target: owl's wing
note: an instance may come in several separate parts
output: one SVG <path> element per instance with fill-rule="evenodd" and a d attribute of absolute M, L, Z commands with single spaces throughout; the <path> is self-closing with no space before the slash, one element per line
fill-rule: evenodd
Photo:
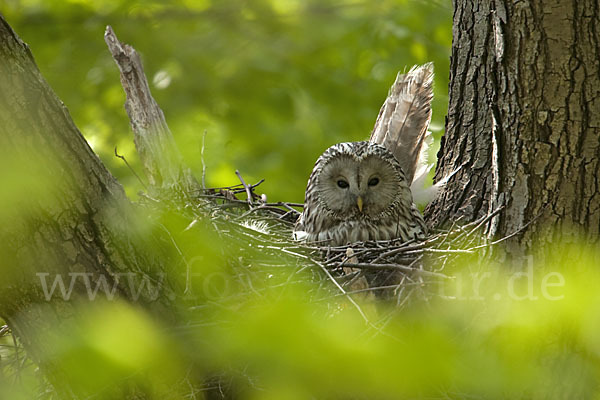
<path fill-rule="evenodd" d="M 380 144 L 392 152 L 401 165 L 407 181 L 411 183 L 418 167 L 422 149 L 431 117 L 431 104 L 433 97 L 433 63 L 428 63 L 421 66 L 413 66 L 407 74 L 398 74 L 381 109 L 370 137 L 370 141 Z"/>

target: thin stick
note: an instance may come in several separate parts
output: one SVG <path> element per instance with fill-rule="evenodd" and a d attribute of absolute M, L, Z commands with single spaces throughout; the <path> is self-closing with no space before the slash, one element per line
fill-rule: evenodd
<path fill-rule="evenodd" d="M 233 191 L 239 190 L 235 188 L 242 187 L 241 191 L 243 191 L 246 189 L 243 189 L 243 185 L 241 183 L 239 184 L 227 186 L 215 187 L 208 188 L 208 189 L 216 191 L 220 190 L 225 189 Z M 265 179 L 261 179 L 260 181 L 254 184 L 248 186 L 253 189 L 258 186 L 265 181 Z M 212 195 L 207 195 L 210 196 Z"/>
<path fill-rule="evenodd" d="M 325 273 L 328 278 L 340 291 L 350 302 L 358 311 L 367 324 L 373 326 L 373 325 L 361 308 L 354 300 L 337 281 L 331 274 L 327 268 L 321 263 L 305 255 L 293 252 L 283 248 L 281 250 L 286 253 L 311 261 L 312 263 L 316 265 Z"/>
<path fill-rule="evenodd" d="M 185 264 L 186 266 L 186 282 L 184 291 L 184 295 L 191 293 L 191 266 L 186 258 L 168 229 L 164 225 L 159 223 L 158 225 L 165 231 L 171 241 L 173 246 Z"/>
<path fill-rule="evenodd" d="M 120 155 L 117 151 L 117 147 L 115 145 L 114 153 L 116 157 L 122 159 L 127 166 L 137 179 L 142 185 L 147 192 L 148 190 L 148 189 L 144 182 L 141 179 L 130 165 L 124 156 Z"/>
<path fill-rule="evenodd" d="M 346 292 L 347 295 L 369 292 L 373 292 L 381 290 L 391 289 L 395 289 L 399 287 L 421 285 L 420 283 L 418 284 L 413 282 L 411 283 L 406 283 L 391 285 L 380 286 L 364 288 Z M 319 299 L 313 300 L 316 302 L 326 301 L 338 297 L 342 296 L 345 294 L 340 293 Z"/>
<path fill-rule="evenodd" d="M 410 273 L 414 273 L 420 275 L 428 276 L 437 277 L 445 279 L 452 279 L 452 277 L 439 273 L 426 270 L 423 270 L 409 267 L 409 266 L 398 264 L 379 264 L 357 263 L 347 263 L 343 266 L 348 267 L 369 270 L 397 270 Z"/>
<path fill-rule="evenodd" d="M 387 257 L 395 255 L 399 253 L 406 252 L 413 250 L 419 250 L 426 246 L 425 242 L 418 243 L 411 246 L 408 246 L 415 240 L 412 240 L 405 243 L 401 244 L 398 248 L 384 252 L 377 257 L 373 262 L 376 263 L 381 260 Z"/>
<path fill-rule="evenodd" d="M 466 228 L 475 225 L 477 225 L 469 231 L 464 231 L 455 238 L 454 237 L 454 241 L 458 241 L 462 236 L 466 235 L 466 238 L 470 236 L 474 233 L 482 226 L 499 213 L 505 208 L 500 206 L 490 214 L 488 214 L 475 221 L 464 226 L 461 228 Z"/>
<path fill-rule="evenodd" d="M 358 311 L 363 318 L 367 324 L 372 325 L 371 321 L 368 318 L 361 308 L 354 300 L 345 290 L 335 279 L 324 265 L 314 260 L 310 260 L 314 263 L 321 268 L 330 280 L 351 303 Z"/>
<path fill-rule="evenodd" d="M 206 175 L 206 166 L 204 156 L 205 144 L 205 140 L 207 132 L 206 128 L 203 134 L 201 152 L 202 173 L 202 189 L 206 189 L 205 179 Z"/>
<path fill-rule="evenodd" d="M 487 247 L 493 246 L 513 237 L 520 233 L 530 225 L 538 218 L 536 217 L 515 231 L 508 235 L 495 241 L 487 243 L 487 244 L 476 246 L 469 249 L 470 250 L 475 250 Z"/>
<path fill-rule="evenodd" d="M 418 254 L 423 252 L 428 253 L 444 253 L 465 254 L 470 254 L 474 253 L 474 251 L 470 249 L 444 249 L 428 248 L 424 248 L 418 251 L 419 252 L 415 251 L 407 252 L 407 254 Z"/>
<path fill-rule="evenodd" d="M 252 197 L 252 193 L 251 189 L 246 183 L 242 177 L 238 169 L 235 172 L 244 188 L 246 192 L 247 196 L 247 202 L 248 204 L 251 209 L 253 208 Z"/>
<path fill-rule="evenodd" d="M 20 355 L 19 348 L 16 336 L 13 334 L 11 334 L 12 341 L 14 346 L 14 350 L 15 362 L 17 365 L 20 364 Z M 15 382 L 20 381 L 21 379 L 21 372 L 22 368 L 17 368 L 15 377 Z"/>

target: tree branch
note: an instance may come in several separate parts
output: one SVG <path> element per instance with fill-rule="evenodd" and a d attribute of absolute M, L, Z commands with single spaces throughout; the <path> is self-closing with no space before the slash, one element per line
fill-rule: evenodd
<path fill-rule="evenodd" d="M 120 70 L 120 80 L 126 94 L 126 101 L 125 106 L 134 134 L 134 141 L 148 179 L 153 189 L 164 189 L 169 190 L 175 187 L 179 187 L 186 193 L 193 193 L 201 188 L 189 169 L 185 164 L 168 127 L 162 111 L 152 96 L 139 54 L 130 46 L 119 41 L 112 28 L 107 26 L 104 37 L 106 43 L 112 56 Z"/>

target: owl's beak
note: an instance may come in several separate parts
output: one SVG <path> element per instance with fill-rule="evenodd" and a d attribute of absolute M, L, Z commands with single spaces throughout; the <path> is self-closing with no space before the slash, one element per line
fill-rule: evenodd
<path fill-rule="evenodd" d="M 360 212 L 362 213 L 363 207 L 363 200 L 361 196 L 358 196 L 357 199 L 357 205 Z"/>

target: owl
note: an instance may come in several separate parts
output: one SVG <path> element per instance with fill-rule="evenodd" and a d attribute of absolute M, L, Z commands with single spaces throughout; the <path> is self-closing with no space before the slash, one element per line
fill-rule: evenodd
<path fill-rule="evenodd" d="M 406 74 L 397 77 L 384 104 L 381 109 L 369 141 L 341 143 L 331 146 L 318 159 L 309 178 L 305 196 L 304 210 L 297 221 L 294 231 L 295 238 L 330 246 L 339 246 L 361 241 L 399 239 L 405 241 L 424 238 L 427 233 L 427 227 L 420 212 L 413 202 L 411 186 L 419 165 L 431 115 L 433 68 L 432 63 L 414 67 Z"/>

